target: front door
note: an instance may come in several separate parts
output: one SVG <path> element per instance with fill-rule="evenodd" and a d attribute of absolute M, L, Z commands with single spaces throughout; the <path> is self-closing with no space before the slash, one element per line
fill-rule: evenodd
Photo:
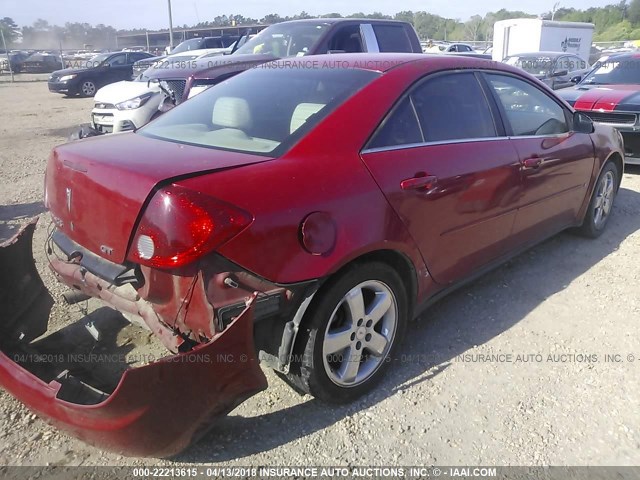
<path fill-rule="evenodd" d="M 492 74 L 484 74 L 502 110 L 506 128 L 518 153 L 521 165 L 522 185 L 522 196 L 519 201 L 520 205 L 513 232 L 515 242 L 519 244 L 532 243 L 575 223 L 586 194 L 595 162 L 593 147 L 588 135 L 571 131 L 571 116 L 569 111 L 545 92 L 531 83 L 507 74 Z"/>

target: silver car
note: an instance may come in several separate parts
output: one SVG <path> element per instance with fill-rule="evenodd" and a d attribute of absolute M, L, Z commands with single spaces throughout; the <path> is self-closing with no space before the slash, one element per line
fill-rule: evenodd
<path fill-rule="evenodd" d="M 531 53 L 523 53 L 507 57 L 502 61 L 508 64 L 518 67 L 533 75 L 555 90 L 572 86 L 583 78 L 590 69 L 589 63 L 573 53 L 557 52 L 533 52 Z"/>

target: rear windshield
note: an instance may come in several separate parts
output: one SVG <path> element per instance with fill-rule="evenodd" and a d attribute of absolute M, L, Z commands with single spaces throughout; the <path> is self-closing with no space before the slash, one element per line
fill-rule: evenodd
<path fill-rule="evenodd" d="M 139 131 L 142 135 L 159 139 L 198 146 L 273 156 L 279 156 L 341 103 L 379 75 L 375 72 L 353 69 L 320 69 L 294 70 L 290 68 L 282 68 L 280 64 L 269 63 L 252 69 L 215 86 L 173 109 Z"/>

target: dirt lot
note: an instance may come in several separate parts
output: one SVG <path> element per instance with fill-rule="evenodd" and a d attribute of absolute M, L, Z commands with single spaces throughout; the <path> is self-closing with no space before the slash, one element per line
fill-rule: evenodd
<path fill-rule="evenodd" d="M 174 462 L 255 465 L 412 465 L 419 464 L 544 465 L 631 465 L 640 463 L 640 254 L 640 169 L 628 169 L 607 232 L 598 240 L 590 241 L 567 234 L 559 235 L 436 305 L 411 326 L 404 347 L 405 355 L 395 362 L 377 392 L 347 407 L 333 407 L 296 394 L 270 371 L 266 371 L 271 388 L 246 402 L 220 423 L 216 429 Z M 0 224 L 4 234 L 25 218 L 42 213 L 43 172 L 50 149 L 63 141 L 76 124 L 88 120 L 92 99 L 69 99 L 48 93 L 44 82 L 0 84 Z M 98 450 L 53 429 L 4 392 L 0 390 L 0 465 L 94 465 L 171 463 L 165 460 L 125 458 Z M 45 272 L 43 246 L 48 220 L 44 214 L 37 231 L 34 249 L 39 267 Z M 78 313 L 57 303 L 52 320 L 58 323 Z M 46 281 L 56 295 L 63 291 L 46 276 Z M 618 355 L 619 362 L 605 361 L 605 354 Z M 488 362 L 481 357 L 490 354 L 501 355 Z"/>

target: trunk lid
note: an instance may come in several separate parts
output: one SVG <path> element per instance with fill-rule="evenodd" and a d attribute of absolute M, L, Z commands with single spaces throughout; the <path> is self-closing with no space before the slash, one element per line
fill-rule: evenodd
<path fill-rule="evenodd" d="M 125 260 L 129 243 L 142 208 L 157 185 L 168 183 L 172 179 L 184 178 L 271 160 L 267 157 L 192 146 L 154 139 L 131 133 L 126 133 L 86 139 L 62 145 L 54 149 L 48 161 L 45 184 L 45 204 L 50 210 L 57 227 L 78 244 L 112 262 L 121 263 Z"/>

